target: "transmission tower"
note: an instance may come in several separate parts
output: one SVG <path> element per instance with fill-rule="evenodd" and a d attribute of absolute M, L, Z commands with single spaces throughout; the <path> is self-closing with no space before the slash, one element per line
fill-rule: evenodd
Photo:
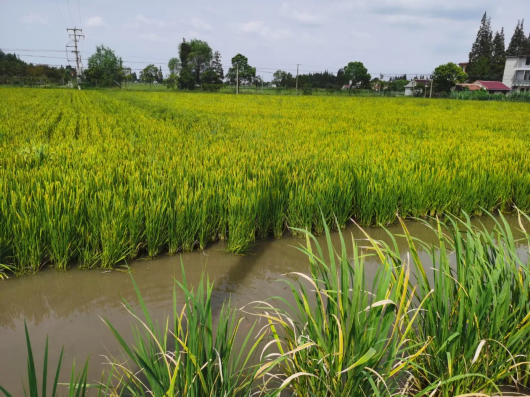
<path fill-rule="evenodd" d="M 67 45 L 67 49 L 69 48 L 73 48 L 71 53 L 75 54 L 76 60 L 76 73 L 78 90 L 81 90 L 81 82 L 82 66 L 80 53 L 78 49 L 78 41 L 85 38 L 82 32 L 82 29 L 74 28 L 67 28 L 67 31 L 73 33 L 70 33 L 70 38 L 73 39 L 74 45 Z"/>

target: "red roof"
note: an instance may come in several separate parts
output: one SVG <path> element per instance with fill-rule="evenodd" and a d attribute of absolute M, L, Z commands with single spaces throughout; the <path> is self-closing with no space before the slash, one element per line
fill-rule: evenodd
<path fill-rule="evenodd" d="M 476 83 L 477 83 L 484 87 L 485 89 L 493 91 L 508 91 L 512 90 L 501 82 L 495 81 L 476 81 Z"/>
<path fill-rule="evenodd" d="M 458 84 L 456 85 L 463 88 L 467 88 L 466 87 L 471 91 L 478 91 L 482 89 L 482 86 L 481 86 L 477 84 Z"/>

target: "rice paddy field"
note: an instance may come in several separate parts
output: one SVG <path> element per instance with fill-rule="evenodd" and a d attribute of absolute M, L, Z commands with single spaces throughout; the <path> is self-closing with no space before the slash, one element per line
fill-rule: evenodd
<path fill-rule="evenodd" d="M 100 91 L 0 89 L 0 275 L 32 273 L 50 264 L 61 270 L 71 266 L 111 268 L 144 255 L 149 256 L 202 249 L 215 240 L 225 240 L 228 252 L 245 253 L 257 238 L 280 237 L 291 228 L 308 229 L 317 234 L 323 233 L 324 223 L 344 225 L 352 218 L 361 225 L 391 224 L 399 217 L 419 217 L 465 213 L 478 216 L 489 210 L 530 212 L 530 104 L 521 103 L 482 102 L 401 98 L 357 98 L 269 96 Z"/>

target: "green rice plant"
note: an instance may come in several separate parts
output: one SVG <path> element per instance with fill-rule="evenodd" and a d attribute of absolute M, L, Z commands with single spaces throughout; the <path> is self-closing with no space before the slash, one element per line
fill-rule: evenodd
<path fill-rule="evenodd" d="M 415 299 L 424 304 L 412 337 L 413 342 L 427 347 L 409 366 L 411 375 L 406 389 L 418 396 L 429 395 L 446 397 L 469 393 L 484 393 L 499 392 L 499 385 L 526 386 L 529 378 L 528 365 L 529 358 L 528 341 L 530 334 L 530 273 L 527 266 L 518 256 L 517 249 L 509 226 L 502 217 L 494 232 L 490 233 L 472 227 L 469 217 L 459 220 L 451 218 L 444 224 L 438 221 L 435 227 L 430 226 L 438 235 L 439 247 L 430 247 L 420 241 L 415 242 L 408 232 L 403 222 L 403 227 L 417 275 L 417 286 L 414 290 Z M 426 267 L 419 258 L 416 244 L 421 244 L 430 252 L 434 273 L 431 279 L 426 272 Z M 399 256 L 394 256 L 396 266 L 400 264 Z M 451 253 L 454 253 L 455 261 L 452 265 Z"/>
<path fill-rule="evenodd" d="M 133 278 L 132 280 L 144 320 L 140 319 L 128 302 L 124 302 L 125 307 L 138 322 L 137 326 L 133 328 L 135 342 L 130 346 L 106 318 L 104 321 L 118 341 L 130 363 L 121 364 L 117 359 L 111 362 L 119 383 L 116 388 L 131 396 L 143 396 L 147 395 L 162 396 L 250 396 L 252 388 L 252 380 L 258 366 L 251 367 L 249 363 L 265 334 L 258 334 L 255 340 L 250 341 L 256 324 L 252 325 L 246 335 L 240 335 L 240 327 L 244 319 L 237 316 L 236 312 L 230 305 L 230 301 L 224 304 L 220 312 L 218 321 L 215 325 L 212 303 L 212 295 L 213 285 L 202 277 L 195 291 L 188 288 L 182 264 L 182 284 L 176 281 L 173 298 L 173 320 L 170 328 L 169 317 L 162 327 L 152 319 Z M 177 289 L 184 294 L 184 307 L 178 308 Z M 235 346 L 236 337 L 244 337 L 238 353 Z"/>
<path fill-rule="evenodd" d="M 44 221 L 41 217 L 44 215 L 42 197 L 43 191 L 39 186 L 33 196 L 17 196 L 12 199 L 12 218 L 16 219 L 12 225 L 12 236 L 14 254 L 16 259 L 15 274 L 33 273 L 38 271 L 44 263 L 44 255 L 46 251 L 44 233 Z"/>
<path fill-rule="evenodd" d="M 62 361 L 64 349 L 62 349 L 59 358 L 53 381 L 51 385 L 48 386 L 48 339 L 47 337 L 44 352 L 44 359 L 41 379 L 42 383 L 41 387 L 38 386 L 38 379 L 30 338 L 26 322 L 25 325 L 25 332 L 27 352 L 27 376 L 28 378 L 27 385 L 24 385 L 24 396 L 28 397 L 46 397 L 46 395 L 53 397 L 58 396 L 58 386 L 63 385 L 68 386 L 68 397 L 83 397 L 87 395 L 87 388 L 98 388 L 98 396 L 102 397 L 106 394 L 102 393 L 103 388 L 98 385 L 92 385 L 87 383 L 88 369 L 88 359 L 82 369 L 76 376 L 75 365 L 75 361 L 72 367 L 70 381 L 66 384 L 59 383 L 59 377 Z M 7 397 L 13 397 L 5 388 L 0 385 L 0 391 Z M 49 393 L 49 386 L 52 388 L 50 395 Z"/>
<path fill-rule="evenodd" d="M 111 268 L 128 257 L 131 248 L 130 237 L 127 232 L 127 209 L 124 197 L 125 192 L 121 189 L 117 192 L 105 191 L 99 192 L 91 208 L 97 214 L 99 245 L 101 248 L 101 252 L 99 256 L 99 266 L 104 269 Z"/>
<path fill-rule="evenodd" d="M 334 215 L 342 228 L 352 216 L 360 225 L 385 225 L 403 218 L 467 213 L 478 216 L 487 211 L 513 212 L 513 204 L 526 213 L 530 210 L 530 180 L 527 176 L 530 165 L 528 133 L 528 104 L 517 103 L 387 98 L 363 98 L 272 96 L 243 96 L 155 92 L 139 94 L 125 91 L 87 91 L 74 94 L 66 90 L 33 91 L 1 87 L 0 135 L 0 264 L 15 265 L 15 274 L 38 271 L 45 263 L 62 270 L 77 261 L 82 267 L 113 266 L 123 257 L 132 261 L 146 248 L 148 256 L 204 248 L 214 240 L 226 240 L 230 251 L 240 253 L 249 250 L 256 238 L 281 237 L 285 230 L 303 228 L 320 235 L 324 230 L 321 214 L 331 228 L 335 228 Z M 110 210 L 98 208 L 102 196 L 116 201 L 116 219 L 112 219 Z"/>
<path fill-rule="evenodd" d="M 235 191 L 230 195 L 229 202 L 229 219 L 228 223 L 229 231 L 229 236 L 227 250 L 233 253 L 243 253 L 248 250 L 255 239 L 257 224 L 256 226 L 258 208 L 257 203 L 254 199 L 257 194 L 257 186 L 255 182 L 251 181 L 247 181 L 246 186 L 242 185 L 235 187 Z"/>
<path fill-rule="evenodd" d="M 46 186 L 46 192 L 43 199 L 45 214 L 45 225 L 48 254 L 49 258 L 55 265 L 57 269 L 65 270 L 73 258 L 77 251 L 77 245 L 78 238 L 75 223 L 71 219 L 78 219 L 82 208 L 80 198 L 73 190 L 65 190 L 75 186 L 67 184 L 65 180 L 63 184 L 67 186 L 66 189 L 62 188 L 61 183 L 57 181 L 50 185 Z"/>
<path fill-rule="evenodd" d="M 152 180 L 147 188 L 147 200 L 145 214 L 145 232 L 147 245 L 148 257 L 153 258 L 157 256 L 165 245 L 167 241 L 168 232 L 167 225 L 168 220 L 167 216 L 168 210 L 168 205 L 167 188 L 160 182 Z"/>
<path fill-rule="evenodd" d="M 297 306 L 284 310 L 262 301 L 255 309 L 261 309 L 258 315 L 267 321 L 271 337 L 262 354 L 269 361 L 258 370 L 258 377 L 266 369 L 275 368 L 274 377 L 269 377 L 266 384 L 274 384 L 279 377 L 282 383 L 270 388 L 270 394 L 277 396 L 285 389 L 294 395 L 307 396 L 363 396 L 367 395 L 388 396 L 399 394 L 399 378 L 404 367 L 424 349 L 420 345 L 415 352 L 406 352 L 403 347 L 411 331 L 411 326 L 418 312 L 409 319 L 408 313 L 412 306 L 409 297 L 409 269 L 406 265 L 395 268 L 388 266 L 386 261 L 382 264 L 371 286 L 367 284 L 364 257 L 356 243 L 352 238 L 353 256 L 350 263 L 347 253 L 346 246 L 339 229 L 341 244 L 339 253 L 334 250 L 327 224 L 323 221 L 328 253 L 327 258 L 313 234 L 303 230 L 297 230 L 306 236 L 308 247 L 300 249 L 309 257 L 311 276 L 294 272 L 301 280 L 296 284 L 286 279 Z M 290 305 L 280 297 L 276 302 Z M 374 249 L 380 250 L 374 242 Z"/>

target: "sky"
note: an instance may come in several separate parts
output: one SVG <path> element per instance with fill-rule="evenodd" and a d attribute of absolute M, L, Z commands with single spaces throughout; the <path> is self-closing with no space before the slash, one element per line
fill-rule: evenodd
<path fill-rule="evenodd" d="M 411 75 L 428 74 L 439 64 L 450 62 L 466 62 L 484 11 L 491 17 L 493 31 L 505 28 L 507 45 L 519 20 L 526 18 L 530 22 L 530 0 L 271 0 L 265 1 L 241 0 L 210 1 L 114 0 L 0 0 L 0 49 L 18 54 L 27 62 L 67 65 L 66 47 L 70 39 L 65 27 L 81 27 L 86 38 L 80 43 L 84 64 L 97 45 L 103 44 L 113 49 L 126 65 L 139 70 L 151 62 L 167 73 L 167 61 L 178 54 L 178 46 L 182 38 L 206 40 L 214 50 L 220 51 L 224 66 L 229 67 L 231 58 L 238 53 L 248 56 L 249 62 L 266 81 L 271 81 L 274 70 L 281 69 L 296 73 L 297 63 L 301 73 L 329 70 L 334 73 L 349 62 L 361 60 L 373 76 L 405 74 Z"/>

